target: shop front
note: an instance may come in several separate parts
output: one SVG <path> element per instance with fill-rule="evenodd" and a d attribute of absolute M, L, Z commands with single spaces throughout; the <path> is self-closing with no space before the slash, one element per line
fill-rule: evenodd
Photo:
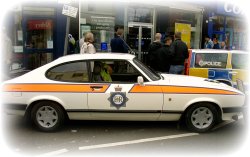
<path fill-rule="evenodd" d="M 217 8 L 215 9 L 210 9 L 209 13 L 208 30 L 208 34 L 211 38 L 212 37 L 216 36 L 219 40 L 220 42 L 225 41 L 228 49 L 242 50 L 246 50 L 248 45 L 247 44 L 247 35 L 248 37 L 247 30 L 246 17 L 243 11 L 237 4 L 228 2 L 223 2 L 225 3 L 217 3 Z"/>
<path fill-rule="evenodd" d="M 66 26 L 66 17 L 61 14 L 62 10 L 62 4 L 58 4 L 57 2 L 45 3 L 41 2 L 37 3 L 30 3 L 21 3 L 11 10 L 8 16 L 9 22 L 3 23 L 8 31 L 8 35 L 12 41 L 13 51 L 11 55 L 11 61 L 13 65 L 18 65 L 20 65 L 16 67 L 22 67 L 27 70 L 32 70 L 45 64 L 50 62 L 63 55 L 64 38 L 65 34 Z M 7 23 L 11 23 L 9 28 Z M 11 69 L 17 69 L 14 67 Z"/>
<path fill-rule="evenodd" d="M 165 37 L 169 36 L 173 37 L 174 33 L 178 31 L 182 32 L 182 40 L 184 40 L 189 48 L 200 48 L 201 44 L 200 40 L 202 25 L 202 7 L 190 4 L 177 4 L 174 6 L 166 3 L 162 4 L 154 4 L 151 2 L 144 3 L 136 2 L 115 2 L 109 1 L 102 3 L 99 1 L 89 1 L 87 0 L 80 3 L 80 31 L 79 35 L 82 39 L 83 34 L 90 31 L 94 34 L 96 50 L 100 52 L 111 52 L 110 42 L 114 35 L 116 26 L 122 26 L 124 29 L 124 33 L 123 37 L 127 44 L 138 57 L 141 61 L 146 62 L 148 48 L 151 42 L 153 42 L 155 33 L 159 32 L 163 36 L 162 41 L 163 43 Z"/>
<path fill-rule="evenodd" d="M 75 30 L 68 32 L 73 35 L 76 40 L 82 38 L 85 33 L 91 31 L 94 35 L 95 40 L 94 45 L 97 52 L 111 52 L 110 42 L 115 34 L 115 27 L 119 26 L 124 28 L 124 33 L 123 38 L 131 51 L 136 54 L 139 59 L 146 63 L 146 57 L 150 43 L 154 42 L 154 35 L 158 32 L 162 34 L 162 43 L 167 35 L 173 37 L 174 33 L 178 31 L 182 32 L 182 40 L 187 44 L 189 48 L 200 48 L 202 22 L 202 8 L 196 5 L 176 2 L 170 5 L 166 3 L 160 4 L 155 4 L 152 2 L 146 2 L 108 1 L 107 2 L 88 0 L 83 1 L 74 1 L 78 8 L 78 16 L 75 18 L 78 22 L 73 23 L 71 18 L 70 29 L 68 27 L 68 21 L 66 16 L 62 14 L 63 4 L 56 1 L 48 2 L 25 2 L 12 9 L 9 17 L 8 15 L 8 22 L 5 26 L 13 45 L 12 62 L 18 63 L 27 69 L 32 70 L 67 54 L 64 49 L 67 48 L 67 36 L 66 34 L 67 30 Z M 71 27 L 76 25 L 80 27 Z"/>

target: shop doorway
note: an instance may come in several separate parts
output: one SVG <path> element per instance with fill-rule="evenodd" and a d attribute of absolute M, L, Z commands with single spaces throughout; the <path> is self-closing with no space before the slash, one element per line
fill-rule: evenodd
<path fill-rule="evenodd" d="M 153 25 L 150 23 L 131 22 L 129 22 L 128 25 L 127 42 L 128 44 L 135 53 L 139 60 L 144 61 L 142 62 L 147 63 L 147 61 L 148 49 L 150 44 L 153 40 Z"/>
<path fill-rule="evenodd" d="M 53 60 L 55 41 L 54 37 L 55 31 L 54 27 L 55 27 L 54 19 L 53 17 L 45 16 L 38 17 L 34 16 L 25 16 L 23 22 L 24 40 L 24 55 L 23 66 L 27 69 L 32 70 L 48 63 L 52 61 Z"/>

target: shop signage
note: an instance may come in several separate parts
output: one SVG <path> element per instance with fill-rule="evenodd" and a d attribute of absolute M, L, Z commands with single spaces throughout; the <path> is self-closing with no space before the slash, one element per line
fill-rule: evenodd
<path fill-rule="evenodd" d="M 103 17 L 91 16 L 91 24 L 92 30 L 103 30 L 112 31 L 114 28 L 114 17 Z"/>
<path fill-rule="evenodd" d="M 28 23 L 28 30 L 48 30 L 53 28 L 53 21 L 51 20 L 29 20 Z"/>
<path fill-rule="evenodd" d="M 14 48 L 14 52 L 17 53 L 22 53 L 23 51 L 23 46 L 13 46 Z"/>
<path fill-rule="evenodd" d="M 73 7 L 68 5 L 64 5 L 63 7 L 62 14 L 68 16 L 75 18 L 76 18 L 77 12 L 78 12 L 78 8 Z"/>
<path fill-rule="evenodd" d="M 218 4 L 217 7 L 217 13 L 220 14 L 231 16 L 240 16 L 244 15 L 243 9 L 238 6 L 237 4 L 228 2 L 223 3 L 225 4 Z"/>

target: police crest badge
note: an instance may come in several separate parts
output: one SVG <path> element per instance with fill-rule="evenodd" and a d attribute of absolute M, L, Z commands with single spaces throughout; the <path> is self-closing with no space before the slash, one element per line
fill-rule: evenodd
<path fill-rule="evenodd" d="M 112 92 L 111 91 L 110 96 L 108 99 L 110 102 L 111 107 L 117 107 L 115 108 L 120 109 L 122 107 L 126 107 L 126 103 L 128 100 L 128 98 L 126 96 L 126 92 Z"/>

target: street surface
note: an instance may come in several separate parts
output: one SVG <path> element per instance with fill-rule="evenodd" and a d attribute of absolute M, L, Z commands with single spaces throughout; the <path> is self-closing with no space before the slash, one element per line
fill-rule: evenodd
<path fill-rule="evenodd" d="M 35 130 L 32 126 L 27 124 L 18 116 L 9 115 L 3 114 L 4 125 L 3 128 L 5 140 L 3 139 L 8 147 L 15 152 L 27 156 L 94 156 L 111 156 L 125 156 L 129 155 L 138 156 L 159 156 L 174 155 L 196 156 L 207 155 L 211 156 L 230 155 L 238 151 L 242 146 L 245 141 L 247 134 L 247 128 L 243 119 L 237 121 L 225 122 L 215 128 L 212 132 L 201 134 L 189 132 L 183 127 L 178 127 L 178 122 L 138 122 L 104 121 L 70 121 L 65 124 L 60 131 L 52 133 L 45 133 Z"/>

